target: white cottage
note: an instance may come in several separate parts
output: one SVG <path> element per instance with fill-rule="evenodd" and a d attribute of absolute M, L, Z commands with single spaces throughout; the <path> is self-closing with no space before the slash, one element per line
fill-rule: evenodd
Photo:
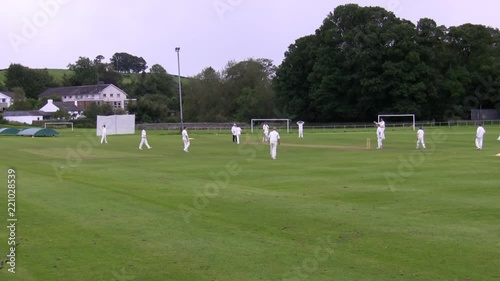
<path fill-rule="evenodd" d="M 9 107 L 13 104 L 14 94 L 14 92 L 0 92 L 0 111 L 3 111 Z"/>
<path fill-rule="evenodd" d="M 54 113 L 60 110 L 68 113 L 71 115 L 71 119 L 78 119 L 83 114 L 83 110 L 82 110 L 76 106 L 77 102 L 55 102 L 51 99 L 48 99 L 47 102 L 40 110 L 41 111 L 49 113 Z"/>
<path fill-rule="evenodd" d="M 43 112 L 34 110 L 35 111 L 5 111 L 1 114 L 3 114 L 3 119 L 7 120 L 11 122 L 16 122 L 31 125 L 33 121 L 38 121 L 46 119 L 50 117 L 50 114 L 48 113 Z"/>

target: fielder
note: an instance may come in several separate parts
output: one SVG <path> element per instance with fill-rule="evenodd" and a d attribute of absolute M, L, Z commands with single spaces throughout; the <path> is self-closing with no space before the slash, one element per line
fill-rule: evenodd
<path fill-rule="evenodd" d="M 262 142 L 267 142 L 269 138 L 269 125 L 265 123 L 263 125 L 263 137 Z"/>
<path fill-rule="evenodd" d="M 303 127 L 304 123 L 303 121 L 299 121 L 297 122 L 298 128 L 298 138 L 303 138 Z"/>
<path fill-rule="evenodd" d="M 235 142 L 236 142 L 236 129 L 237 127 L 235 123 L 234 123 L 231 129 L 232 137 L 232 141 Z"/>
<path fill-rule="evenodd" d="M 239 126 L 236 126 L 235 131 L 236 140 L 237 144 L 240 144 L 240 138 L 242 130 Z"/>
<path fill-rule="evenodd" d="M 108 142 L 107 141 L 107 132 L 106 125 L 104 125 L 102 126 L 102 130 L 101 145 L 104 141 L 107 145 Z"/>
<path fill-rule="evenodd" d="M 482 150 L 483 146 L 483 139 L 484 135 L 486 132 L 485 130 L 479 122 L 478 127 L 476 133 L 476 138 L 475 143 L 478 150 Z"/>
<path fill-rule="evenodd" d="M 419 126 L 419 130 L 417 132 L 417 140 L 416 149 L 419 149 L 420 144 L 421 144 L 423 149 L 425 149 L 426 148 L 424 140 L 424 137 L 425 133 L 421 126 L 420 128 Z"/>
<path fill-rule="evenodd" d="M 277 155 L 277 146 L 280 145 L 280 136 L 275 126 L 272 131 L 269 134 L 270 151 L 271 159 L 275 160 Z"/>
<path fill-rule="evenodd" d="M 184 127 L 182 133 L 182 138 L 184 145 L 184 149 L 182 149 L 186 152 L 189 152 L 188 149 L 190 145 L 190 139 L 188 135 L 187 128 L 188 127 Z"/>
<path fill-rule="evenodd" d="M 383 140 L 385 140 L 385 123 L 383 119 L 381 117 L 380 122 L 378 122 L 374 121 L 374 125 L 375 123 L 377 127 L 377 132 L 376 130 L 377 136 L 377 149 L 383 149 Z"/>
<path fill-rule="evenodd" d="M 142 146 L 145 144 L 148 149 L 151 149 L 151 147 L 148 143 L 147 138 L 146 131 L 144 128 L 141 133 L 141 140 L 139 145 L 139 149 L 142 150 Z"/>

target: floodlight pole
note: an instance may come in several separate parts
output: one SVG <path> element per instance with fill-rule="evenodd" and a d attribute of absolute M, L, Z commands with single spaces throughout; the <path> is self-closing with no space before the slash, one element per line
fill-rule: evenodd
<path fill-rule="evenodd" d="M 180 47 L 176 47 L 175 50 L 177 52 L 178 66 L 178 80 L 179 94 L 180 112 L 181 132 L 184 128 L 183 121 L 183 117 L 182 98 L 182 88 L 181 84 L 180 67 L 180 58 L 179 54 L 180 50 Z"/>

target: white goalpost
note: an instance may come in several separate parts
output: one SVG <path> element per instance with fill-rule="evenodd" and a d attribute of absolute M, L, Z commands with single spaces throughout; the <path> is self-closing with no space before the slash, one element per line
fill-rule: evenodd
<path fill-rule="evenodd" d="M 265 121 L 266 122 L 286 122 L 287 133 L 291 132 L 290 131 L 290 119 L 251 119 L 251 133 L 255 132 L 254 131 L 254 123 L 257 122 Z"/>
<path fill-rule="evenodd" d="M 71 125 L 71 129 L 73 133 L 74 129 L 74 127 L 73 122 L 47 122 L 45 123 L 44 124 L 44 128 L 47 128 L 48 123 L 50 125 Z"/>
<path fill-rule="evenodd" d="M 384 117 L 412 117 L 412 129 L 415 130 L 416 124 L 415 114 L 387 114 L 383 115 L 378 115 L 377 123 L 378 122 L 380 122 L 380 119 Z"/>

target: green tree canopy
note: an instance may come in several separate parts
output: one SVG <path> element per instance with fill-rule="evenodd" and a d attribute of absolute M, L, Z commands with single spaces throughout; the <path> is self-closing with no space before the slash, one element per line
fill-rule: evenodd
<path fill-rule="evenodd" d="M 47 69 L 31 69 L 20 64 L 11 64 L 6 72 L 6 87 L 9 89 L 22 88 L 27 98 L 36 99 L 38 95 L 48 88 L 58 86 L 54 79 L 49 73 Z"/>
<path fill-rule="evenodd" d="M 467 118 L 471 108 L 499 108 L 500 62 L 500 38 L 498 29 L 480 25 L 466 24 L 456 27 L 437 26 L 433 19 L 423 18 L 416 25 L 411 22 L 397 17 L 391 12 L 379 7 L 361 7 L 355 4 L 346 4 L 338 7 L 324 19 L 323 24 L 317 29 L 315 34 L 298 39 L 289 47 L 273 81 L 278 108 L 283 107 L 303 119 L 320 122 L 337 121 L 361 121 L 372 120 L 373 116 L 384 113 L 415 113 L 419 119 L 445 120 L 451 118 Z"/>

